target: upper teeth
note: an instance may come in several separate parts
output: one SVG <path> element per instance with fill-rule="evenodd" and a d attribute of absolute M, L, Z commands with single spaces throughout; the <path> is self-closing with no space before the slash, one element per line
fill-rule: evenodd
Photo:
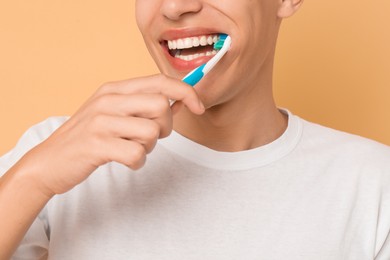
<path fill-rule="evenodd" d="M 218 41 L 218 36 L 216 35 L 207 36 L 203 36 L 195 37 L 191 37 L 173 40 L 168 40 L 168 47 L 170 50 L 179 49 L 186 49 L 195 47 L 202 46 L 212 45 Z"/>

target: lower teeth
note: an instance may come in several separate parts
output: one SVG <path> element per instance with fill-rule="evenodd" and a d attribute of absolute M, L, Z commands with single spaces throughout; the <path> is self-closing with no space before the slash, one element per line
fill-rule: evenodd
<path fill-rule="evenodd" d="M 205 56 L 207 57 L 215 55 L 217 52 L 217 50 L 212 50 L 214 51 L 208 51 L 210 52 L 196 54 L 190 55 L 181 55 L 181 53 L 179 52 L 176 53 L 175 58 L 181 59 L 186 61 L 190 61 L 196 59 L 200 57 L 204 57 Z"/>

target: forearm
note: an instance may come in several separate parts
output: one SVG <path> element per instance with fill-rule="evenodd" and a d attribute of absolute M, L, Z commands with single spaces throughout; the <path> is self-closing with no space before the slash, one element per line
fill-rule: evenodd
<path fill-rule="evenodd" d="M 24 164 L 23 158 L 0 179 L 0 249 L 0 260 L 6 259 L 10 258 L 22 239 L 33 222 L 47 202 L 49 201 L 50 197 L 39 189 L 39 186 L 28 171 L 29 169 Z"/>

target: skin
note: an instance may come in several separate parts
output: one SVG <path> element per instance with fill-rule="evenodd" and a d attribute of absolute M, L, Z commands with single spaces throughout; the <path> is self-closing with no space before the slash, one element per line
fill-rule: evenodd
<path fill-rule="evenodd" d="M 96 168 L 108 162 L 115 161 L 126 165 L 132 169 L 138 169 L 144 165 L 147 154 L 152 151 L 158 139 L 168 136 L 173 129 L 199 143 L 219 151 L 237 151 L 257 147 L 275 140 L 286 129 L 286 119 L 276 108 L 272 95 L 272 72 L 273 58 L 278 30 L 282 18 L 290 16 L 299 8 L 302 0 L 223 0 L 138 0 L 136 4 L 137 22 L 152 56 L 163 74 L 104 84 L 70 119 L 46 140 L 24 155 L 0 180 L 0 249 L 0 259 L 9 259 L 32 223 L 46 203 L 55 195 L 65 193 L 88 178 Z M 216 31 L 229 33 L 233 40 L 232 48 L 217 67 L 193 89 L 179 80 L 187 73 L 173 68 L 163 54 L 160 43 L 163 32 L 175 28 L 210 27 L 211 23 Z M 171 109 L 169 99 L 178 100 Z"/>
<path fill-rule="evenodd" d="M 176 116 L 174 123 L 175 130 L 187 137 L 215 150 L 234 152 L 254 148 L 273 141 L 284 132 L 287 124 L 286 118 L 278 111 L 273 98 L 272 89 L 272 74 L 275 46 L 279 28 L 282 18 L 292 15 L 300 5 L 300 1 L 275 1 L 271 0 L 257 1 L 226 1 L 222 4 L 218 0 L 196 1 L 168 1 L 138 0 L 136 4 L 138 26 L 143 34 L 146 45 L 161 71 L 165 74 L 177 78 L 183 78 L 186 72 L 179 71 L 172 67 L 165 57 L 159 42 L 164 32 L 173 28 L 178 29 L 205 28 L 229 34 L 232 39 L 233 45 L 222 61 L 194 88 L 207 108 L 206 112 L 201 117 L 194 114 L 183 108 Z"/>

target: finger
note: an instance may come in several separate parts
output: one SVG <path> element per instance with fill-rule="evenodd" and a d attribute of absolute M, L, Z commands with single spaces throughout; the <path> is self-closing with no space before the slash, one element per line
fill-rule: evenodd
<path fill-rule="evenodd" d="M 173 78 L 161 74 L 157 75 L 127 80 L 116 82 L 108 83 L 102 86 L 100 90 L 98 91 L 97 96 L 111 93 L 122 94 L 147 93 L 153 93 L 162 94 L 168 98 L 174 100 L 182 101 L 193 113 L 200 114 L 204 113 L 204 107 L 201 101 L 197 95 L 194 89 L 190 86 L 177 79 Z"/>
<path fill-rule="evenodd" d="M 170 134 L 172 126 L 172 111 L 170 107 L 169 102 L 163 95 L 155 94 L 143 94 L 125 95 L 112 94 L 98 97 L 95 102 L 88 107 L 94 111 L 86 113 L 85 112 L 83 117 L 88 119 L 102 115 L 118 117 L 116 116 L 129 117 L 136 117 L 148 119 L 152 119 L 160 125 L 160 137 L 164 137 Z"/>
<path fill-rule="evenodd" d="M 143 145 L 135 141 L 118 138 L 111 138 L 104 144 L 106 144 L 104 148 L 105 149 L 101 149 L 101 157 L 107 162 L 112 162 L 114 161 L 125 165 L 134 170 L 140 169 L 144 165 L 146 161 L 146 151 Z"/>
<path fill-rule="evenodd" d="M 130 95 L 110 94 L 101 96 L 94 100 L 90 106 L 93 111 L 92 115 L 93 114 L 104 114 L 111 115 L 132 116 L 136 116 L 148 118 L 152 119 L 159 117 L 163 114 L 170 113 L 170 109 L 169 100 L 164 96 L 160 94 L 153 94 L 137 93 Z"/>
<path fill-rule="evenodd" d="M 139 143 L 145 147 L 146 153 L 150 153 L 154 148 L 158 138 L 164 137 L 172 131 L 172 120 L 169 120 L 171 122 L 165 123 L 167 120 L 163 120 L 159 121 L 142 118 L 132 117 L 124 117 L 114 116 L 100 115 L 94 120 L 95 126 L 93 127 L 98 127 L 103 133 L 99 134 L 99 136 L 102 136 L 118 138 L 135 141 Z"/>

